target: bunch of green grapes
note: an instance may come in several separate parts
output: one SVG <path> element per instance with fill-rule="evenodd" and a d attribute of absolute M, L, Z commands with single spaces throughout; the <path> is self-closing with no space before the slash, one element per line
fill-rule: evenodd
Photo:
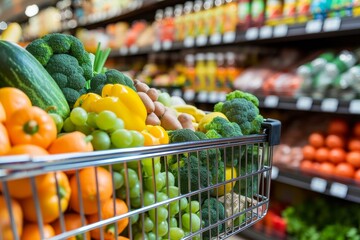
<path fill-rule="evenodd" d="M 164 201 L 178 197 L 180 192 L 178 187 L 175 184 L 175 176 L 170 172 L 161 171 L 161 167 L 160 158 L 149 158 L 141 160 L 127 163 L 126 167 L 122 164 L 113 165 L 113 169 L 121 174 L 121 179 L 127 179 L 128 184 L 122 184 L 120 188 L 116 191 L 116 196 L 126 201 L 128 197 L 132 209 L 136 209 L 149 206 Z M 199 214 L 200 205 L 198 201 L 194 201 L 188 202 L 186 197 L 161 205 L 144 213 L 133 221 L 131 226 L 132 232 L 132 236 L 135 240 L 140 239 L 167 239 L 176 240 L 181 239 L 189 233 L 198 231 L 202 226 Z M 192 239 L 200 239 L 197 236 Z"/>
<path fill-rule="evenodd" d="M 116 114 L 111 111 L 105 110 L 99 113 L 91 112 L 87 112 L 82 107 L 77 107 L 72 109 L 69 117 L 64 121 L 63 130 L 64 132 L 68 132 L 79 131 L 87 135 L 92 135 L 93 137 L 91 142 L 95 150 L 105 150 L 113 148 L 122 148 L 142 146 L 144 145 L 144 139 L 143 135 L 139 132 L 134 130 L 130 130 L 124 129 L 124 123 L 122 119 L 117 117 Z"/>

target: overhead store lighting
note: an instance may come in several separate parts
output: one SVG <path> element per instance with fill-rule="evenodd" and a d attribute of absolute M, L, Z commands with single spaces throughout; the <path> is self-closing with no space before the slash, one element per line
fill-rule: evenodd
<path fill-rule="evenodd" d="M 31 5 L 30 5 L 26 7 L 25 14 L 26 16 L 31 17 L 35 16 L 39 11 L 39 9 L 37 5 L 35 4 Z"/>
<path fill-rule="evenodd" d="M 7 29 L 7 25 L 8 26 L 6 22 L 2 21 L 0 23 L 0 30 L 3 30 Z"/>

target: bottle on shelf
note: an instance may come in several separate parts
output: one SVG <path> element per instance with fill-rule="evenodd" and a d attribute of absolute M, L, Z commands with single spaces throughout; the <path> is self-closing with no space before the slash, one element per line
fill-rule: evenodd
<path fill-rule="evenodd" d="M 214 1 L 215 15 L 215 19 L 216 23 L 214 27 L 214 34 L 223 34 L 224 32 L 224 0 L 216 0 Z"/>
<path fill-rule="evenodd" d="M 238 25 L 238 29 L 241 30 L 245 30 L 250 26 L 251 18 L 251 1 L 249 0 L 239 0 L 238 3 L 237 11 Z"/>
<path fill-rule="evenodd" d="M 214 1 L 212 0 L 205 0 L 204 3 L 203 7 L 204 11 L 204 24 L 205 22 L 204 36 L 209 36 L 213 35 L 216 22 L 215 14 Z"/>
<path fill-rule="evenodd" d="M 192 54 L 187 54 L 185 57 L 185 79 L 186 77 L 185 86 L 185 90 L 192 89 L 190 90 L 195 90 L 196 75 L 195 66 L 195 56 Z"/>
<path fill-rule="evenodd" d="M 333 61 L 335 57 L 335 55 L 331 52 L 326 52 L 322 54 L 321 54 L 316 58 L 310 62 L 300 66 L 297 70 L 297 75 L 305 79 L 311 78 L 313 76 L 324 70 L 325 67 L 327 63 Z"/>
<path fill-rule="evenodd" d="M 216 62 L 217 66 L 216 71 L 215 77 L 216 75 L 215 87 L 215 91 L 220 92 L 225 92 L 226 90 L 226 76 L 227 74 L 225 62 L 225 57 L 223 53 L 218 53 L 216 56 Z"/>
<path fill-rule="evenodd" d="M 205 58 L 205 54 L 203 53 L 197 53 L 196 56 L 196 63 L 195 68 L 196 76 L 195 81 L 194 88 L 196 92 L 202 91 L 206 91 L 206 71 Z"/>
<path fill-rule="evenodd" d="M 169 41 L 171 42 L 174 41 L 175 29 L 174 18 L 173 13 L 174 15 L 173 8 L 171 7 L 166 7 L 165 10 L 163 24 L 162 38 L 162 42 Z"/>
<path fill-rule="evenodd" d="M 282 17 L 282 21 L 287 24 L 294 24 L 296 21 L 296 14 L 297 4 L 299 4 L 297 0 L 284 0 Z"/>
<path fill-rule="evenodd" d="M 158 9 L 155 14 L 155 20 L 153 24 L 154 24 L 155 34 L 155 41 L 159 42 L 160 44 L 163 33 L 163 27 L 164 11 L 162 9 Z"/>
<path fill-rule="evenodd" d="M 253 0 L 251 6 L 251 25 L 254 27 L 260 27 L 263 25 L 265 16 L 265 0 Z"/>
<path fill-rule="evenodd" d="M 196 0 L 194 3 L 193 12 L 194 10 L 195 32 L 195 37 L 202 36 L 204 35 L 206 27 L 206 19 L 204 18 L 203 5 L 203 1 L 201 0 Z"/>
<path fill-rule="evenodd" d="M 273 25 L 277 24 L 279 20 L 282 16 L 283 8 L 283 4 L 281 0 L 268 0 L 266 4 L 266 9 L 265 14 L 266 24 L 269 25 Z"/>
<path fill-rule="evenodd" d="M 206 54 L 206 89 L 208 92 L 215 91 L 216 89 L 216 72 L 217 68 L 216 61 L 216 57 L 215 53 L 210 52 Z"/>
<path fill-rule="evenodd" d="M 311 5 L 311 0 L 304 0 L 300 1 L 297 1 L 296 14 L 297 18 L 297 22 L 299 23 L 303 23 L 308 21 L 311 17 L 310 7 Z"/>
<path fill-rule="evenodd" d="M 241 72 L 239 67 L 237 66 L 236 55 L 234 52 L 227 52 L 226 55 L 226 80 L 225 89 L 224 87 L 225 92 L 229 92 L 233 90 L 234 89 L 233 84 Z"/>
<path fill-rule="evenodd" d="M 183 41 L 184 39 L 184 32 L 185 24 L 183 12 L 183 6 L 180 4 L 176 5 L 175 4 L 174 15 L 175 35 L 174 40 L 179 41 Z"/>
<path fill-rule="evenodd" d="M 189 2 L 185 2 L 184 9 L 183 8 L 184 22 L 184 38 L 188 37 L 192 37 L 192 38 L 196 35 L 194 34 L 195 26 L 193 9 L 193 2 L 191 1 L 187 1 Z"/>
<path fill-rule="evenodd" d="M 226 2 L 224 6 L 224 32 L 234 32 L 236 31 L 237 19 L 237 1 L 235 0 L 226 0 Z"/>

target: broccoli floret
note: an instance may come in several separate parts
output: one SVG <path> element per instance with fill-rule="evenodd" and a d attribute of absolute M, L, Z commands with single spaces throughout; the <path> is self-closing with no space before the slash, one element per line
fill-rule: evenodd
<path fill-rule="evenodd" d="M 63 88 L 61 89 L 70 106 L 73 106 L 78 98 L 81 96 L 79 92 L 71 88 Z"/>
<path fill-rule="evenodd" d="M 263 117 L 259 114 L 259 110 L 257 106 L 250 101 L 243 98 L 237 98 L 230 100 L 223 103 L 221 110 L 222 113 L 225 114 L 229 121 L 237 123 L 240 127 L 243 134 L 246 135 L 255 133 L 259 133 L 261 128 L 261 124 L 263 121 Z"/>
<path fill-rule="evenodd" d="M 222 138 L 222 137 L 216 130 L 212 129 L 210 131 L 209 129 L 206 133 L 206 135 L 209 139 L 213 139 Z"/>
<path fill-rule="evenodd" d="M 223 203 L 222 203 L 215 198 L 209 198 L 204 201 L 201 208 L 201 214 L 202 219 L 204 222 L 204 227 L 209 227 L 207 226 L 215 224 L 218 222 L 225 219 L 225 209 Z M 204 232 L 202 236 L 202 239 L 209 239 L 215 237 L 224 232 L 225 228 L 224 224 L 221 224 L 216 227 L 212 228 L 208 231 Z"/>
<path fill-rule="evenodd" d="M 176 180 L 176 186 L 179 186 L 181 194 L 184 194 L 204 188 L 208 186 L 213 182 L 212 177 L 206 167 L 201 164 L 198 159 L 194 155 L 189 157 L 182 157 L 179 163 L 173 164 L 172 168 L 171 168 Z M 201 199 L 207 198 L 207 191 L 201 192 Z M 196 194 L 191 197 L 192 200 L 198 200 L 199 196 Z M 180 166 L 178 169 L 178 164 Z"/>
<path fill-rule="evenodd" d="M 30 43 L 26 48 L 45 68 L 58 84 L 61 89 L 69 88 L 63 92 L 69 93 L 69 89 L 72 89 L 78 92 L 86 86 L 86 81 L 91 79 L 93 74 L 92 69 L 92 63 L 89 56 L 80 40 L 73 36 L 59 33 L 50 33 L 39 39 L 37 39 Z M 74 96 L 73 91 L 71 91 L 72 93 L 65 96 L 71 108 Z M 64 75 L 66 76 L 66 81 L 64 76 Z"/>
<path fill-rule="evenodd" d="M 105 84 L 121 84 L 129 87 L 135 91 L 136 91 L 136 89 L 132 80 L 121 72 L 117 70 L 113 69 L 108 69 L 110 70 L 105 71 L 105 73 L 101 73 L 94 75 L 94 76 L 91 80 L 90 86 L 90 90 L 88 91 L 101 95 L 102 88 L 103 88 Z"/>
<path fill-rule="evenodd" d="M 212 181 L 213 179 L 212 183 L 213 185 L 224 182 L 225 180 L 225 166 L 224 162 L 220 161 L 219 162 L 214 164 L 212 167 L 211 171 Z M 216 195 L 216 191 L 211 192 Z"/>
<path fill-rule="evenodd" d="M 224 118 L 220 117 L 214 117 L 212 121 L 204 126 L 207 131 L 211 130 L 215 130 L 220 136 L 221 137 L 231 137 L 242 136 L 242 133 L 240 128 L 238 124 L 234 123 L 231 122 Z M 217 138 L 218 138 L 216 134 L 214 133 L 210 133 L 212 134 L 206 135 L 210 138 L 209 136 L 214 135 L 216 139 Z"/>
<path fill-rule="evenodd" d="M 168 131 L 169 138 L 169 142 L 172 143 L 176 143 L 194 141 L 198 141 L 200 140 L 198 136 L 192 130 L 188 129 L 177 129 L 179 130 Z"/>
<path fill-rule="evenodd" d="M 50 59 L 53 54 L 53 49 L 42 39 L 38 39 L 33 41 L 28 45 L 27 44 L 26 50 L 30 52 L 40 63 L 41 65 L 46 66 L 46 65 Z"/>
<path fill-rule="evenodd" d="M 258 107 L 259 106 L 259 102 L 258 98 L 254 95 L 250 93 L 239 91 L 241 90 L 236 90 L 232 92 L 227 94 L 226 97 L 226 99 L 227 101 L 238 98 L 242 98 L 252 102 L 254 105 Z"/>
<path fill-rule="evenodd" d="M 222 109 L 224 102 L 217 102 L 219 103 L 215 104 L 214 108 L 214 112 L 222 112 Z"/>
<path fill-rule="evenodd" d="M 209 139 L 204 133 L 199 131 L 196 131 L 194 132 L 197 137 L 201 140 L 204 140 Z"/>

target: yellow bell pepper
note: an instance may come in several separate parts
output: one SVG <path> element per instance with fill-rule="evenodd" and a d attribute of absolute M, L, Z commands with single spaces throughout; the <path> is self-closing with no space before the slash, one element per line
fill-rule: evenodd
<path fill-rule="evenodd" d="M 101 96 L 95 93 L 88 93 L 80 96 L 77 100 L 74 105 L 74 109 L 76 107 L 81 107 L 87 111 L 87 112 L 91 112 L 92 110 L 92 104 L 98 100 L 101 99 Z"/>
<path fill-rule="evenodd" d="M 118 84 L 106 84 L 102 90 L 102 98 L 92 103 L 92 107 L 91 108 L 93 112 L 100 113 L 101 111 L 108 110 L 113 112 L 120 118 L 124 121 L 125 128 L 129 130 L 134 130 L 141 131 L 145 129 L 145 124 L 147 113 L 145 106 L 142 101 L 138 94 L 132 89 L 124 85 Z"/>

